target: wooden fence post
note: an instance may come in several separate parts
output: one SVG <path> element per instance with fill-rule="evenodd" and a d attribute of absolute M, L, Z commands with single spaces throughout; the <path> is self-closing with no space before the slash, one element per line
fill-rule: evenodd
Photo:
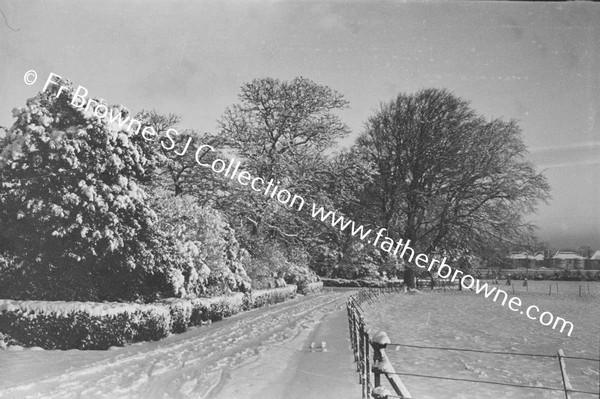
<path fill-rule="evenodd" d="M 370 399 L 370 391 L 368 383 L 368 377 L 369 371 L 367 368 L 368 360 L 367 362 L 368 350 L 369 343 L 367 340 L 364 322 L 361 319 L 361 324 L 360 328 L 361 332 L 361 343 L 362 349 L 361 353 L 362 379 L 363 391 L 365 399 Z"/>
<path fill-rule="evenodd" d="M 349 297 L 346 304 L 347 306 L 347 310 L 348 324 L 350 339 L 350 345 L 352 349 L 352 347 L 352 323 L 352 318 L 350 304 L 350 299 Z"/>
<path fill-rule="evenodd" d="M 354 327 L 354 334 L 356 346 L 355 353 L 355 359 L 357 363 L 357 372 L 360 372 L 360 344 L 359 337 L 360 339 L 358 321 L 358 314 L 359 313 L 355 312 Z"/>
<path fill-rule="evenodd" d="M 370 340 L 368 332 L 365 331 L 364 335 L 365 345 L 365 365 L 366 381 L 365 381 L 367 389 L 367 398 L 370 398 L 371 392 L 371 373 L 370 350 Z"/>
<path fill-rule="evenodd" d="M 353 349 L 356 363 L 358 361 L 357 350 L 358 352 L 357 343 L 356 327 L 357 319 L 357 313 L 356 308 L 353 308 L 352 317 L 352 329 L 353 345 Z"/>
<path fill-rule="evenodd" d="M 384 350 L 390 340 L 385 332 L 378 332 L 371 338 L 361 312 L 362 311 L 357 298 L 367 301 L 371 301 L 375 298 L 386 293 L 386 289 L 378 288 L 372 289 L 362 289 L 355 296 L 350 296 L 346 302 L 349 322 L 349 329 L 351 344 L 357 369 L 363 399 L 382 399 L 391 394 L 381 386 L 381 374 L 384 374 L 399 398 L 411 398 L 410 394 L 396 373 Z M 392 292 L 396 287 L 390 287 L 387 292 Z M 371 362 L 371 347 L 373 351 L 373 362 Z M 374 372 L 374 378 L 370 375 Z"/>
<path fill-rule="evenodd" d="M 566 399 L 570 399 L 569 392 L 569 391 L 573 389 L 569 380 L 566 370 L 566 366 L 564 360 L 564 353 L 562 349 L 559 349 L 558 352 L 559 365 L 561 370 L 561 375 L 562 377 L 564 390 Z"/>
<path fill-rule="evenodd" d="M 357 319 L 356 321 L 357 314 L 357 310 L 354 304 L 354 300 L 350 300 L 348 304 L 349 304 L 349 316 L 350 322 L 349 324 L 351 341 L 351 345 L 353 352 L 355 362 L 358 363 L 358 353 L 357 342 L 356 327 Z"/>
<path fill-rule="evenodd" d="M 386 332 L 380 331 L 373 336 L 371 340 L 374 355 L 373 370 L 375 377 L 375 385 L 376 387 L 380 386 L 380 374 L 385 374 L 387 379 L 398 396 L 402 398 L 408 398 L 412 397 L 406 387 L 402 382 L 388 358 L 385 352 L 385 347 L 391 342 Z"/>
<path fill-rule="evenodd" d="M 367 399 L 364 381 L 364 351 L 363 328 L 363 324 L 359 321 L 358 331 L 359 335 L 359 339 L 358 343 L 359 347 L 359 364 L 358 362 L 359 381 L 361 385 L 362 397 L 363 399 Z"/>
<path fill-rule="evenodd" d="M 382 360 L 380 339 L 381 337 L 379 332 L 371 339 L 371 344 L 373 348 L 373 363 L 372 370 L 374 374 L 374 388 L 381 386 L 381 372 L 379 368 L 379 365 Z M 387 334 L 383 333 L 386 337 L 387 337 Z M 375 338 L 379 338 L 376 342 Z"/>

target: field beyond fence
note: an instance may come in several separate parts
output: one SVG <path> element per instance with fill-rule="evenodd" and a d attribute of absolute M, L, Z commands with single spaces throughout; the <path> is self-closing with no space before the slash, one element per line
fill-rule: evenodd
<path fill-rule="evenodd" d="M 482 283 L 486 283 L 491 287 L 496 287 L 505 291 L 509 294 L 518 295 L 544 295 L 568 297 L 595 298 L 600 298 L 600 282 L 575 281 L 554 281 L 550 280 L 532 281 L 527 281 L 511 280 L 510 284 L 506 284 L 506 280 L 498 281 L 497 285 L 494 280 L 482 280 Z M 442 290 L 459 290 L 459 284 L 458 280 L 453 282 L 449 280 L 436 280 L 435 289 Z M 423 280 L 418 280 L 418 287 L 422 289 L 430 288 L 430 282 Z"/>
<path fill-rule="evenodd" d="M 348 298 L 347 305 L 350 336 L 362 392 L 362 398 L 434 398 L 438 397 L 485 398 L 504 397 L 527 398 L 590 398 L 599 396 L 598 386 L 593 383 L 595 375 L 597 381 L 600 362 L 593 350 L 585 353 L 575 347 L 565 350 L 555 347 L 553 352 L 541 351 L 536 343 L 505 348 L 485 344 L 480 337 L 480 330 L 472 331 L 471 337 L 458 335 L 451 346 L 441 333 L 439 342 L 423 339 L 423 343 L 406 342 L 401 332 L 391 329 L 394 323 L 381 323 L 381 315 L 388 318 L 399 317 L 390 310 L 398 309 L 404 322 L 395 319 L 395 323 L 418 325 L 423 315 L 407 314 L 409 309 L 420 300 L 426 301 L 433 298 L 438 301 L 457 296 L 438 294 L 400 294 L 398 289 L 386 289 L 362 290 Z M 521 364 L 515 369 L 537 367 L 538 371 L 533 372 L 534 378 L 511 373 L 510 364 Z M 449 366 L 444 367 L 438 359 L 445 356 L 450 359 Z M 493 341 L 495 331 L 487 331 L 487 341 Z M 377 313 L 377 309 L 382 309 L 378 315 L 367 317 L 368 313 Z M 429 325 L 431 312 L 427 322 L 429 329 L 441 327 Z M 462 370 L 450 363 L 463 364 Z M 383 385 L 382 375 L 390 383 Z M 452 330 L 454 326 L 446 325 L 445 330 Z M 393 348 L 392 356 L 385 352 Z M 587 379 L 580 378 L 581 373 L 586 374 Z M 423 336 L 417 332 L 415 336 Z"/>

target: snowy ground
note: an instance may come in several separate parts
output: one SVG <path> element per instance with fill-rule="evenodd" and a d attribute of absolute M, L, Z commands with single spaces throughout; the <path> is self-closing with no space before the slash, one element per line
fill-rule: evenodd
<path fill-rule="evenodd" d="M 142 343 L 106 351 L 47 351 L 31 349 L 0 351 L 0 398 L 152 398 L 273 399 L 360 398 L 360 386 L 350 350 L 344 299 L 353 291 L 325 292 L 240 314 L 206 327 L 193 328 L 186 333 L 172 336 L 158 342 Z M 574 334 L 570 337 L 526 319 L 478 295 L 453 291 L 430 293 L 386 295 L 372 305 L 364 305 L 369 324 L 388 333 L 392 341 L 411 344 L 533 353 L 554 354 L 561 347 L 567 355 L 597 358 L 599 353 L 600 283 L 591 284 L 592 295 L 578 296 L 579 283 L 559 282 L 559 295 L 547 295 L 550 282 L 530 282 L 530 292 L 520 294 L 525 306 L 532 304 L 566 318 L 575 324 Z M 540 359 L 512 356 L 402 348 L 397 352 L 390 346 L 388 353 L 397 371 L 413 373 L 542 386 L 561 387 L 561 379 L 557 359 Z M 521 389 L 499 386 L 408 377 L 401 377 L 415 399 L 438 398 L 563 398 L 564 393 Z M 575 388 L 592 391 L 598 390 L 598 363 L 567 360 L 567 370 Z M 327 352 L 307 350 L 311 341 L 318 343 L 327 341 Z M 572 399 L 595 397 L 573 394 Z M 516 290 L 523 287 L 517 282 Z"/>
<path fill-rule="evenodd" d="M 205 327 L 194 328 L 183 334 L 174 335 L 158 342 L 141 343 L 107 351 L 47 351 L 31 349 L 0 351 L 0 398 L 202 398 L 217 397 L 232 387 L 243 386 L 248 382 L 243 367 L 252 367 L 252 361 L 273 366 L 274 362 L 263 363 L 265 359 L 283 359 L 277 352 L 282 349 L 292 354 L 295 348 L 302 353 L 304 342 L 326 314 L 342 311 L 348 292 L 329 292 L 298 298 L 284 303 L 243 313 Z M 286 363 L 281 363 L 265 375 L 256 392 L 268 385 L 270 380 L 281 385 Z M 342 353 L 344 366 L 352 374 L 351 351 Z M 348 340 L 348 333 L 344 328 L 339 337 L 344 342 Z M 252 396 L 244 395 L 243 391 L 236 396 L 227 396 L 233 399 Z M 349 385 L 344 381 L 337 381 L 343 385 Z"/>
<path fill-rule="evenodd" d="M 214 390 L 216 394 L 208 399 L 284 399 L 359 398 L 361 390 L 351 349 L 348 331 L 348 322 L 345 302 L 339 302 L 337 306 L 324 311 L 321 320 L 312 329 L 304 329 L 296 338 L 282 345 L 274 345 L 261 356 L 252 358 L 231 372 L 228 379 L 222 379 L 224 385 Z M 319 349 L 324 341 L 326 351 Z M 310 350 L 311 342 L 315 344 L 316 349 Z"/>
<path fill-rule="evenodd" d="M 587 283 L 559 282 L 559 295 L 548 296 L 550 282 L 530 282 L 529 293 L 525 292 L 519 294 L 525 305 L 535 305 L 573 322 L 576 327 L 571 337 L 527 319 L 474 293 L 454 291 L 388 295 L 371 305 L 363 305 L 369 326 L 386 331 L 393 342 L 416 345 L 544 354 L 554 355 L 560 347 L 566 355 L 598 358 L 600 351 L 600 283 L 590 283 L 591 295 L 578 296 L 579 284 L 583 285 L 587 292 Z M 401 372 L 539 386 L 563 387 L 557 359 L 420 349 L 391 346 L 387 351 L 396 371 Z M 564 393 L 530 389 L 521 389 L 483 384 L 449 381 L 403 376 L 402 379 L 414 398 L 564 398 Z M 566 363 L 568 375 L 575 389 L 598 392 L 599 380 L 598 363 L 567 359 Z M 571 398 L 593 398 L 599 396 L 571 394 Z M 511 294 L 513 287 L 499 286 Z M 524 290 L 520 281 L 515 291 Z"/>

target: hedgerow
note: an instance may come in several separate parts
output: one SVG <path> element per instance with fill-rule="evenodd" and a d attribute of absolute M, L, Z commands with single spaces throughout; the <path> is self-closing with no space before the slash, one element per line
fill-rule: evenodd
<path fill-rule="evenodd" d="M 121 346 L 133 342 L 159 340 L 172 333 L 180 333 L 186 331 L 188 327 L 200 325 L 209 320 L 217 321 L 243 311 L 285 301 L 295 296 L 297 288 L 292 285 L 285 287 L 209 298 L 171 299 L 152 304 L 80 302 L 0 300 L 0 333 L 10 337 L 2 342 L 20 343 L 25 346 L 35 346 L 47 349 L 107 349 L 112 346 Z"/>
<path fill-rule="evenodd" d="M 281 288 L 261 290 L 255 291 L 246 296 L 249 300 L 246 305 L 249 309 L 254 308 L 258 308 L 264 306 L 268 304 L 273 304 L 283 302 L 286 300 L 295 296 L 297 292 L 297 287 L 294 285 L 288 285 L 288 286 Z"/>
<path fill-rule="evenodd" d="M 361 287 L 374 288 L 397 287 L 403 287 L 403 281 L 398 280 L 394 281 L 386 280 L 370 280 L 362 279 L 352 280 L 337 278 L 325 278 L 321 277 L 324 286 L 331 287 Z"/>
<path fill-rule="evenodd" d="M 0 300 L 0 330 L 27 346 L 36 346 L 48 349 L 106 349 L 111 346 L 121 346 L 128 342 L 133 342 L 162 339 L 169 334 L 171 319 L 168 308 L 158 305 L 109 303 L 42 301 L 24 301 Z"/>
<path fill-rule="evenodd" d="M 317 292 L 321 291 L 323 287 L 323 283 L 324 282 L 320 281 L 318 282 L 308 283 L 298 287 L 298 291 L 300 294 L 307 295 Z"/>

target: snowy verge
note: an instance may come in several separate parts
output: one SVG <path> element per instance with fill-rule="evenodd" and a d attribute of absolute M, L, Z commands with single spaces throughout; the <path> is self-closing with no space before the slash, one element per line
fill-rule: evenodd
<path fill-rule="evenodd" d="M 170 299 L 154 304 L 43 301 L 28 301 L 0 300 L 0 331 L 24 346 L 34 346 L 46 349 L 107 349 L 112 346 L 122 346 L 127 343 L 143 341 L 158 340 L 172 333 L 180 333 L 186 331 L 189 326 L 200 325 L 213 321 L 217 321 L 237 313 L 269 304 L 281 302 L 296 296 L 297 288 L 294 284 L 285 287 L 255 291 L 247 294 L 237 293 L 232 295 L 207 298 L 177 299 Z"/>

